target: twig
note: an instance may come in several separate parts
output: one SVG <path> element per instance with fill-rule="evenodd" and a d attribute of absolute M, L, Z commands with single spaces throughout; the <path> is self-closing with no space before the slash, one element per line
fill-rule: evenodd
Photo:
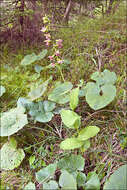
<path fill-rule="evenodd" d="M 108 112 L 115 113 L 113 112 L 118 113 L 123 113 L 123 111 L 119 111 L 109 110 L 101 110 L 97 111 L 91 114 L 85 119 L 82 121 L 85 122 L 91 118 L 92 116 L 97 114 L 101 112 Z"/>

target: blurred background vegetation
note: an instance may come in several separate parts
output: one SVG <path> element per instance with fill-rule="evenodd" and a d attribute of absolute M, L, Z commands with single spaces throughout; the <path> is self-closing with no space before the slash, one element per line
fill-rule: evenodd
<path fill-rule="evenodd" d="M 0 34 L 2 41 L 2 42 L 6 42 L 13 41 L 13 45 L 24 44 L 25 43 L 30 44 L 34 44 L 35 42 L 39 42 L 44 39 L 43 38 L 42 34 L 40 31 L 43 25 L 43 19 L 42 21 L 43 16 L 48 15 L 51 21 L 52 25 L 52 30 L 54 30 L 58 29 L 62 27 L 61 25 L 65 25 L 65 27 L 69 27 L 72 22 L 72 27 L 77 18 L 81 20 L 82 16 L 86 18 L 96 18 L 98 15 L 104 17 L 110 14 L 111 13 L 115 13 L 120 4 L 121 0 L 28 0 L 30 1 L 24 0 L 1 0 L 1 30 Z M 18 44 L 17 43 L 18 40 Z"/>

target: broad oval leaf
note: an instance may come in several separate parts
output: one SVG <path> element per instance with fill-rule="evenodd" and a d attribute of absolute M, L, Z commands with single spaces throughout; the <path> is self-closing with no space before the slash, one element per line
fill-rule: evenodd
<path fill-rule="evenodd" d="M 48 52 L 47 49 L 44 49 L 43 51 L 38 54 L 37 59 L 38 61 L 42 59 L 46 56 Z"/>
<path fill-rule="evenodd" d="M 44 101 L 43 103 L 45 112 L 49 112 L 54 110 L 56 106 L 57 105 L 53 102 L 49 101 Z"/>
<path fill-rule="evenodd" d="M 37 114 L 35 118 L 36 121 L 41 122 L 43 123 L 48 122 L 51 120 L 54 115 L 52 112 L 45 112 L 42 114 L 41 112 Z"/>
<path fill-rule="evenodd" d="M 118 190 L 123 189 L 121 190 L 127 189 L 127 165 L 124 165 L 120 167 L 109 177 L 109 179 L 105 182 L 103 190 L 111 189 Z"/>
<path fill-rule="evenodd" d="M 24 190 L 36 190 L 35 184 L 31 182 L 30 182 L 25 186 Z"/>
<path fill-rule="evenodd" d="M 83 86 L 79 91 L 79 97 L 83 97 L 86 96 L 87 89 L 86 86 Z"/>
<path fill-rule="evenodd" d="M 76 179 L 73 177 L 74 176 L 66 171 L 63 171 L 61 175 L 59 180 L 59 184 L 62 188 L 62 190 L 77 190 L 77 186 Z"/>
<path fill-rule="evenodd" d="M 85 185 L 85 190 L 100 190 L 100 181 L 98 175 L 94 172 L 89 172 L 87 177 L 87 181 Z"/>
<path fill-rule="evenodd" d="M 94 126 L 89 126 L 87 127 L 86 127 L 79 132 L 78 139 L 82 141 L 88 140 L 90 138 L 95 136 L 100 130 L 98 127 Z"/>
<path fill-rule="evenodd" d="M 60 83 L 57 87 L 56 86 L 50 94 L 49 93 L 48 99 L 55 102 L 59 104 L 64 104 L 68 102 L 69 102 L 70 98 L 69 96 L 71 95 L 69 93 L 73 86 L 71 82 L 66 82 L 61 84 Z"/>
<path fill-rule="evenodd" d="M 34 68 L 36 72 L 40 74 L 40 73 L 43 69 L 43 67 L 39 65 L 35 65 Z"/>
<path fill-rule="evenodd" d="M 80 119 L 81 117 L 76 113 L 72 111 L 68 110 L 62 110 L 60 114 L 62 119 L 62 122 L 69 128 L 78 128 L 80 124 Z"/>
<path fill-rule="evenodd" d="M 51 164 L 46 167 L 40 170 L 36 173 L 36 179 L 39 183 L 43 183 L 45 180 L 46 179 L 52 179 L 55 173 L 57 166 L 57 164 Z"/>
<path fill-rule="evenodd" d="M 0 85 L 0 98 L 6 91 L 6 90 L 4 86 Z"/>
<path fill-rule="evenodd" d="M 17 143 L 15 139 L 13 138 L 11 138 L 9 142 L 5 143 L 2 147 L 0 151 L 0 155 L 1 161 L 0 165 L 1 169 L 6 170 L 13 170 L 13 169 L 18 167 L 24 158 L 25 157 L 25 153 L 24 153 L 23 149 L 17 149 Z"/>
<path fill-rule="evenodd" d="M 77 170 L 82 171 L 84 170 L 85 161 L 83 157 L 80 155 L 71 154 L 71 155 L 66 156 L 59 161 L 58 164 L 58 168 L 64 170 L 65 170 L 71 173 L 77 171 Z"/>
<path fill-rule="evenodd" d="M 58 190 L 58 185 L 56 181 L 52 180 L 51 179 L 48 183 L 44 183 L 43 186 L 43 190 Z"/>
<path fill-rule="evenodd" d="M 95 83 L 90 82 L 90 83 L 87 84 L 87 87 L 86 100 L 89 105 L 92 109 L 97 110 L 102 108 L 106 106 L 110 103 L 112 102 L 116 95 L 116 88 L 115 86 L 111 84 L 107 84 L 101 87 Z"/>
<path fill-rule="evenodd" d="M 29 113 L 33 118 L 35 120 L 39 122 L 49 122 L 52 118 L 54 116 L 53 112 L 52 112 L 55 107 L 55 103 L 48 101 L 46 101 L 42 102 L 44 101 L 40 101 L 36 103 L 32 103 L 29 107 Z"/>
<path fill-rule="evenodd" d="M 77 184 L 78 182 L 78 187 L 83 187 L 85 185 L 86 179 L 86 175 L 84 173 L 80 172 L 79 171 L 76 178 Z"/>
<path fill-rule="evenodd" d="M 82 151 L 86 151 L 90 146 L 90 139 L 86 140 L 85 139 L 82 149 Z"/>
<path fill-rule="evenodd" d="M 60 148 L 64 150 L 69 150 L 79 148 L 84 144 L 83 141 L 78 140 L 80 139 L 74 138 L 68 138 L 66 139 L 60 143 Z"/>
<path fill-rule="evenodd" d="M 26 108 L 32 104 L 32 100 L 31 102 L 29 99 L 22 97 L 20 97 L 17 102 L 17 107 L 21 107 Z"/>
<path fill-rule="evenodd" d="M 22 61 L 21 60 L 21 65 L 26 66 L 26 65 L 30 65 L 31 64 L 37 60 L 37 55 L 35 53 L 31 53 L 33 54 L 26 55 Z"/>
<path fill-rule="evenodd" d="M 99 85 L 110 84 L 115 84 L 116 80 L 117 80 L 117 76 L 116 76 L 115 72 L 110 72 L 110 71 L 106 69 L 102 72 L 96 72 L 91 75 L 91 79 L 96 81 Z"/>
<path fill-rule="evenodd" d="M 73 89 L 70 94 L 70 108 L 73 110 L 77 107 L 79 99 L 78 97 L 79 95 L 79 87 L 74 89 Z"/>
<path fill-rule="evenodd" d="M 0 136 L 9 136 L 17 132 L 21 129 L 27 124 L 28 124 L 27 116 L 28 115 L 24 114 L 24 108 L 22 107 L 18 107 L 14 109 L 11 109 L 10 111 L 2 113 L 1 121 L 0 132 Z"/>
<path fill-rule="evenodd" d="M 49 79 L 44 82 L 44 83 L 40 85 L 36 88 L 30 92 L 29 92 L 28 96 L 32 102 L 33 101 L 36 100 L 36 99 L 41 97 L 45 92 L 47 88 L 49 82 L 52 78 L 51 76 Z"/>

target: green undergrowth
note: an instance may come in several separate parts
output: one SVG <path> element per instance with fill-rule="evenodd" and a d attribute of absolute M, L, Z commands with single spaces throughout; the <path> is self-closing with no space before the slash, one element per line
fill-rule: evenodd
<path fill-rule="evenodd" d="M 72 82 L 73 85 L 79 84 L 79 80 L 83 79 L 87 83 L 92 73 L 98 70 L 100 60 L 101 65 L 101 70 L 108 69 L 115 72 L 117 76 L 116 89 L 117 87 L 117 95 L 113 102 L 105 108 L 97 111 L 93 111 L 84 100 L 82 97 L 76 110 L 76 111 L 82 118 L 81 122 L 82 126 L 99 126 L 100 130 L 99 134 L 93 139 L 91 139 L 91 148 L 85 152 L 81 152 L 80 150 L 65 152 L 59 149 L 59 144 L 64 138 L 73 135 L 73 129 L 71 132 L 67 129 L 63 128 L 61 132 L 61 121 L 59 116 L 57 115 L 48 123 L 35 123 L 32 121 L 14 136 L 18 142 L 20 148 L 24 148 L 26 154 L 26 158 L 22 163 L 19 168 L 12 171 L 2 171 L 2 185 L 7 185 L 12 184 L 12 189 L 22 189 L 22 186 L 30 181 L 36 182 L 34 174 L 36 172 L 40 169 L 70 153 L 71 152 L 81 154 L 85 159 L 85 174 L 93 170 L 97 172 L 102 185 L 113 170 L 126 163 L 126 117 L 126 88 L 125 84 L 126 78 L 126 23 L 126 8 L 122 3 L 116 13 L 107 17 L 94 19 L 81 16 L 76 18 L 77 20 L 76 24 L 71 24 L 70 27 L 60 29 L 55 33 L 53 31 L 54 39 L 63 39 L 63 47 L 62 49 L 63 57 L 69 59 L 71 64 L 62 69 L 66 81 Z M 16 106 L 16 103 L 19 97 L 27 97 L 31 87 L 38 83 L 38 79 L 33 66 L 22 67 L 20 63 L 26 54 L 37 53 L 45 49 L 44 45 L 38 47 L 15 49 L 10 49 L 7 45 L 2 47 L 1 61 L 1 83 L 6 89 L 6 93 L 1 98 L 1 103 L 0 108 L 2 112 L 6 111 Z M 53 80 L 49 83 L 47 94 L 45 94 L 43 99 L 46 99 L 48 94 L 55 85 L 61 78 L 57 70 L 53 68 L 54 69 L 42 71 L 39 80 L 44 81 L 48 79 L 52 74 Z M 49 53 L 43 60 L 38 62 L 42 66 L 47 66 L 49 63 L 48 57 Z M 1 137 L 1 146 L 7 141 L 7 137 Z M 32 156 L 35 158 L 34 163 L 30 164 L 28 159 Z"/>
<path fill-rule="evenodd" d="M 96 19 L 88 18 L 81 16 L 77 19 L 78 24 L 73 25 L 69 28 L 65 28 L 61 29 L 58 36 L 64 39 L 64 55 L 70 58 L 72 62 L 71 69 L 70 80 L 77 81 L 82 77 L 87 80 L 88 77 L 93 70 L 96 70 L 98 66 L 98 58 L 97 54 L 96 49 L 97 48 L 102 60 L 101 61 L 102 69 L 107 68 L 111 70 L 115 69 L 117 72 L 119 74 L 124 72 L 125 64 L 125 60 L 126 36 L 126 8 L 121 5 L 114 15 L 106 16 L 103 18 Z M 119 65 L 119 67 L 116 66 Z M 80 71 L 80 76 L 79 74 Z"/>

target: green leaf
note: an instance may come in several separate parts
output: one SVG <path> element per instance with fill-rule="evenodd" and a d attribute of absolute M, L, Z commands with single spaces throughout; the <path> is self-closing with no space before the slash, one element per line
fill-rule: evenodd
<path fill-rule="evenodd" d="M 65 140 L 61 142 L 60 147 L 61 149 L 65 150 L 69 150 L 77 148 L 79 148 L 83 145 L 83 141 L 80 141 L 76 138 L 69 138 L 65 139 Z"/>
<path fill-rule="evenodd" d="M 15 150 L 17 146 L 17 142 L 14 137 L 11 137 L 9 142 L 9 146 L 12 148 L 15 148 Z"/>
<path fill-rule="evenodd" d="M 95 136 L 100 130 L 98 127 L 94 126 L 89 126 L 87 127 L 86 127 L 79 132 L 78 138 L 80 141 L 84 141 L 90 138 Z"/>
<path fill-rule="evenodd" d="M 44 101 L 43 104 L 44 104 L 44 108 L 45 112 L 49 112 L 54 110 L 56 106 L 57 105 L 53 102 L 48 101 Z"/>
<path fill-rule="evenodd" d="M 90 140 L 88 139 L 89 140 L 85 140 L 82 148 L 83 148 L 83 151 L 86 151 L 90 146 Z"/>
<path fill-rule="evenodd" d="M 76 88 L 72 90 L 70 94 L 70 107 L 74 112 L 74 110 L 77 106 L 79 101 L 78 94 L 79 96 L 79 88 Z"/>
<path fill-rule="evenodd" d="M 109 70 L 105 69 L 104 71 L 100 73 L 101 72 L 96 72 L 91 75 L 91 79 L 96 81 L 99 85 L 110 84 L 115 84 L 117 77 L 115 73 L 116 72 L 110 72 Z"/>
<path fill-rule="evenodd" d="M 55 103 L 54 102 L 46 101 L 42 102 L 44 101 L 40 101 L 37 103 L 32 103 L 29 108 L 29 113 L 34 119 L 35 120 L 39 122 L 49 122 L 52 118 L 54 116 L 53 112 L 52 112 L 55 107 Z"/>
<path fill-rule="evenodd" d="M 123 165 L 118 168 L 109 178 L 105 183 L 104 186 L 103 190 L 111 189 L 112 190 L 121 190 L 119 189 L 123 190 L 127 189 L 127 164 L 125 165 Z"/>
<path fill-rule="evenodd" d="M 66 171 L 63 171 L 61 175 L 59 180 L 59 184 L 62 188 L 62 190 L 77 190 L 77 186 L 76 179 L 72 176 L 74 175 L 72 175 Z"/>
<path fill-rule="evenodd" d="M 60 114 L 60 112 L 61 112 L 63 108 L 61 107 L 56 107 L 54 111 L 52 112 L 55 114 Z"/>
<path fill-rule="evenodd" d="M 58 190 L 58 185 L 56 181 L 52 180 L 51 179 L 48 183 L 44 183 L 43 186 L 43 190 Z"/>
<path fill-rule="evenodd" d="M 85 85 L 84 87 L 82 87 L 79 91 L 79 97 L 83 97 L 86 96 L 87 89 Z"/>
<path fill-rule="evenodd" d="M 40 74 L 40 73 L 43 69 L 43 67 L 39 65 L 35 65 L 34 68 L 36 72 Z"/>
<path fill-rule="evenodd" d="M 74 172 L 78 170 L 83 171 L 84 169 L 85 162 L 84 158 L 80 155 L 76 155 L 72 154 L 73 155 L 66 156 L 59 161 L 58 164 L 58 168 L 61 169 L 68 171 L 70 173 Z"/>
<path fill-rule="evenodd" d="M 10 111 L 2 113 L 1 121 L 0 132 L 0 136 L 9 136 L 17 132 L 21 129 L 27 124 L 28 124 L 27 116 L 28 115 L 24 114 L 24 108 L 22 107 L 18 107 L 14 109 L 11 109 Z"/>
<path fill-rule="evenodd" d="M 81 117 L 76 113 L 72 111 L 68 110 L 62 110 L 60 114 L 62 119 L 62 122 L 69 128 L 78 128 L 80 125 L 80 119 Z"/>
<path fill-rule="evenodd" d="M 70 60 L 64 59 L 64 63 L 68 65 L 71 64 Z"/>
<path fill-rule="evenodd" d="M 33 156 L 30 156 L 29 161 L 30 166 L 33 164 L 36 158 L 35 155 L 31 155 Z"/>
<path fill-rule="evenodd" d="M 110 103 L 112 102 L 116 95 L 116 88 L 113 84 L 115 83 L 117 78 L 115 73 L 105 69 L 103 72 L 96 72 L 91 75 L 91 79 L 97 82 L 95 83 L 91 82 L 87 83 L 86 88 L 86 100 L 89 105 L 92 109 L 97 110 L 102 108 L 106 106 Z"/>
<path fill-rule="evenodd" d="M 11 138 L 9 142 L 5 143 L 2 147 L 0 151 L 0 155 L 1 161 L 0 165 L 1 169 L 6 170 L 13 170 L 13 169 L 18 167 L 21 163 L 25 156 L 25 154 L 23 150 L 24 149 L 17 149 L 16 146 L 17 148 L 17 143 L 15 139 L 13 138 Z"/>
<path fill-rule="evenodd" d="M 69 93 L 73 86 L 72 83 L 68 82 L 66 82 L 61 84 L 59 84 L 56 88 L 55 87 L 51 93 L 50 95 L 49 93 L 48 99 L 55 102 L 59 104 L 64 104 L 68 102 L 69 102 L 70 99 L 69 94 Z"/>
<path fill-rule="evenodd" d="M 32 101 L 36 100 L 36 99 L 41 97 L 45 92 L 47 89 L 48 84 L 51 79 L 52 81 L 52 77 L 49 78 L 49 79 L 44 82 L 44 83 L 40 85 L 36 88 L 30 92 L 29 93 L 28 95 L 31 100 Z"/>
<path fill-rule="evenodd" d="M 100 181 L 97 174 L 94 172 L 89 172 L 87 177 L 87 181 L 85 185 L 85 190 L 100 190 Z"/>
<path fill-rule="evenodd" d="M 40 72 L 45 70 L 53 68 L 52 67 L 52 65 L 50 64 L 46 66 L 41 67 L 43 66 L 35 65 L 35 67 L 34 68 L 37 73 L 40 74 Z M 40 75 L 39 74 L 39 76 L 40 76 Z"/>
<path fill-rule="evenodd" d="M 31 76 L 31 81 L 36 81 L 38 78 L 39 80 L 40 74 L 36 73 Z"/>
<path fill-rule="evenodd" d="M 30 182 L 25 186 L 24 190 L 36 190 L 35 184 L 31 182 Z"/>
<path fill-rule="evenodd" d="M 35 120 L 39 122 L 45 123 L 50 121 L 54 115 L 52 112 L 44 112 L 43 114 L 39 113 L 38 114 L 37 116 L 36 114 Z"/>
<path fill-rule="evenodd" d="M 42 52 L 41 51 L 39 55 L 38 53 L 37 60 L 37 61 L 41 60 L 46 56 L 48 52 L 47 49 L 44 49 Z"/>
<path fill-rule="evenodd" d="M 45 181 L 46 179 L 50 179 L 53 178 L 54 175 L 57 167 L 57 164 L 51 164 L 46 167 L 40 170 L 36 173 L 36 180 L 40 183 L 46 182 Z"/>
<path fill-rule="evenodd" d="M 116 89 L 114 85 L 110 84 L 105 85 L 101 87 L 95 83 L 90 82 L 90 83 L 87 84 L 87 87 L 86 100 L 89 105 L 92 109 L 97 110 L 102 108 L 106 106 L 110 103 L 112 102 L 116 95 Z"/>
<path fill-rule="evenodd" d="M 86 177 L 86 175 L 84 173 L 80 172 L 78 172 L 76 179 L 78 186 L 79 187 L 81 187 L 85 185 Z"/>
<path fill-rule="evenodd" d="M 4 86 L 0 85 L 0 98 L 6 91 L 6 90 Z"/>
<path fill-rule="evenodd" d="M 17 102 L 17 107 L 22 107 L 26 109 L 28 106 L 32 104 L 32 100 L 31 102 L 30 100 L 23 97 L 20 97 Z"/>
<path fill-rule="evenodd" d="M 21 65 L 26 66 L 26 65 L 30 65 L 31 64 L 37 60 L 37 55 L 35 53 L 31 53 L 33 54 L 28 55 L 27 54 L 21 62 Z"/>

